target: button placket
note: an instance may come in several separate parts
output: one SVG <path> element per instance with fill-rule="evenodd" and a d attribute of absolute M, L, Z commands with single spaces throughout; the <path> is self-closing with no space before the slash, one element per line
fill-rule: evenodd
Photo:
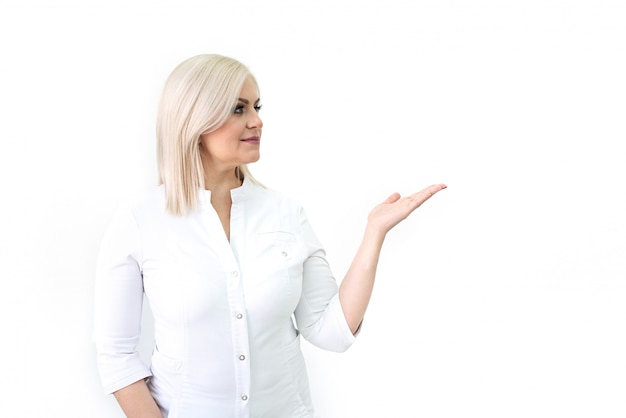
<path fill-rule="evenodd" d="M 231 209 L 231 239 L 229 247 L 232 262 L 226 269 L 227 281 L 233 349 L 232 353 L 235 364 L 235 378 L 241 411 L 236 416 L 248 416 L 248 405 L 250 386 L 250 365 L 248 359 L 249 347 L 248 334 L 247 313 L 243 289 L 244 285 L 243 280 L 246 275 L 244 267 L 238 263 L 245 258 L 246 237 L 245 230 L 246 220 L 244 216 L 245 212 L 240 197 L 234 194 Z"/>

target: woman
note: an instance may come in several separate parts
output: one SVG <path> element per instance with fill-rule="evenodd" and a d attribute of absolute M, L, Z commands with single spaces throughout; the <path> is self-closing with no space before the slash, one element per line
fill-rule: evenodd
<path fill-rule="evenodd" d="M 157 143 L 160 186 L 119 207 L 103 239 L 97 266 L 94 340 L 97 348 L 99 368 L 105 392 L 114 394 L 127 417 L 254 417 L 289 418 L 314 416 L 299 338 L 300 334 L 319 348 L 340 352 L 352 345 L 370 300 L 379 256 L 386 233 L 445 185 L 434 185 L 403 199 L 396 192 L 370 212 L 363 240 L 339 288 L 326 261 L 324 250 L 314 234 L 301 207 L 288 198 L 257 183 L 246 166 L 258 160 L 263 123 L 259 117 L 260 99 L 256 80 L 244 65 L 230 58 L 217 55 L 201 55 L 190 58 L 175 68 L 165 84 L 158 111 Z M 145 367 L 137 352 L 144 292 L 154 317 L 155 346 L 150 368 Z"/>

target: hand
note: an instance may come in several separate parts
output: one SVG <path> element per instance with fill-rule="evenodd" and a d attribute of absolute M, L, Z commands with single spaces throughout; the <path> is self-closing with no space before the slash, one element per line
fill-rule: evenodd
<path fill-rule="evenodd" d="M 400 222 L 405 219 L 416 209 L 436 193 L 446 188 L 446 184 L 435 184 L 409 196 L 403 197 L 398 193 L 394 193 L 388 197 L 385 201 L 375 207 L 368 216 L 368 225 L 385 234 Z"/>

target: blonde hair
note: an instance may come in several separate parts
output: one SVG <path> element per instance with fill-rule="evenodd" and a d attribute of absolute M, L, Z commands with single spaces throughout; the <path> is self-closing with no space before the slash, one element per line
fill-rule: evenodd
<path fill-rule="evenodd" d="M 159 177 L 159 183 L 165 186 L 167 211 L 174 215 L 183 215 L 196 209 L 198 202 L 198 191 L 204 188 L 204 174 L 199 145 L 200 135 L 217 130 L 228 119 L 237 100 L 246 79 L 250 78 L 257 84 L 249 69 L 237 60 L 216 54 L 205 54 L 192 57 L 179 64 L 172 72 L 164 85 L 157 112 L 157 161 Z M 237 176 L 258 183 L 252 176 L 245 164 L 236 168 Z"/>

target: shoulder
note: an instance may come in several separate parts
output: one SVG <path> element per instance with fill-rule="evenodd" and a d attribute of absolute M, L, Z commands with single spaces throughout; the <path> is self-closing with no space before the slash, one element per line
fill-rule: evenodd
<path fill-rule="evenodd" d="M 279 207 L 287 210 L 291 209 L 292 210 L 299 211 L 301 207 L 300 203 L 291 196 L 281 191 L 256 184 L 251 184 L 249 187 L 249 197 L 254 200 L 261 202 L 274 207 Z"/>
<path fill-rule="evenodd" d="M 269 187 L 265 187 L 257 184 L 251 184 L 245 187 L 245 198 L 246 213 L 249 220 L 253 220 L 261 229 L 268 230 L 276 230 L 289 231 L 296 233 L 301 229 L 301 225 L 305 216 L 301 204 L 291 196 L 283 192 Z"/>

